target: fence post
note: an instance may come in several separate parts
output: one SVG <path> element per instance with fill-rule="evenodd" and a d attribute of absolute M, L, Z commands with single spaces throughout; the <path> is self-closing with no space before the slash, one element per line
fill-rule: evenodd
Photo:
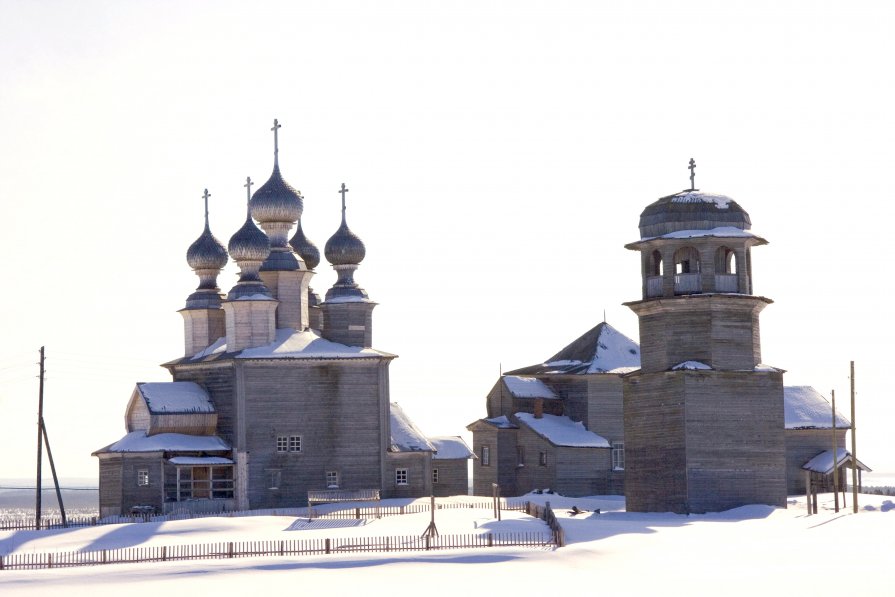
<path fill-rule="evenodd" d="M 102 553 L 101 560 L 103 564 L 107 563 L 107 551 L 104 549 L 103 548 Z"/>
<path fill-rule="evenodd" d="M 228 545 L 228 556 L 229 558 L 233 558 L 234 554 L 233 542 L 229 542 Z"/>
<path fill-rule="evenodd" d="M 355 509 L 355 517 L 358 521 L 360 518 L 360 508 L 358 507 L 356 508 Z"/>
<path fill-rule="evenodd" d="M 47 568 L 52 568 L 53 566 L 53 554 L 51 553 L 49 553 L 47 559 Z"/>
<path fill-rule="evenodd" d="M 279 555 L 282 556 L 284 555 L 284 542 L 281 540 L 279 543 Z"/>
<path fill-rule="evenodd" d="M 493 535 L 492 533 L 488 533 L 487 537 L 488 541 L 488 547 L 493 547 Z"/>
<path fill-rule="evenodd" d="M 0 555 L 0 570 L 4 570 L 4 559 L 2 555 Z"/>
<path fill-rule="evenodd" d="M 162 561 L 167 561 L 167 546 L 162 546 Z"/>
<path fill-rule="evenodd" d="M 325 553 L 330 555 L 331 551 L 331 539 L 327 538 L 326 540 L 325 538 Z"/>

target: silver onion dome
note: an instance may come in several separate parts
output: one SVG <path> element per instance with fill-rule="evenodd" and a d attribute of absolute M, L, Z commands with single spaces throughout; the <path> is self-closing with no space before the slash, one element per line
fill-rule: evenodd
<path fill-rule="evenodd" d="M 337 231 L 327 242 L 324 249 L 326 258 L 332 265 L 355 265 L 360 263 L 365 257 L 365 247 L 360 238 L 349 229 L 343 215 L 343 220 L 341 225 Z"/>
<path fill-rule="evenodd" d="M 228 259 L 228 255 L 226 250 L 222 243 L 211 233 L 207 221 L 205 228 L 201 236 L 191 244 L 187 251 L 186 258 L 190 267 L 195 270 L 221 270 L 226 264 Z"/>
<path fill-rule="evenodd" d="M 299 219 L 296 232 L 290 240 L 289 243 L 293 249 L 302 259 L 308 269 L 315 269 L 320 262 L 320 252 L 316 245 L 307 238 L 304 233 Z"/>
<path fill-rule="evenodd" d="M 228 251 L 231 257 L 237 262 L 244 261 L 262 261 L 266 259 L 270 252 L 270 242 L 268 238 L 255 224 L 252 219 L 250 214 L 244 224 L 231 238 L 228 245 Z"/>
<path fill-rule="evenodd" d="M 283 179 L 278 165 L 276 162 L 270 178 L 254 193 L 250 203 L 251 214 L 259 223 L 275 222 L 294 223 L 301 217 L 303 210 L 303 201 L 300 193 Z"/>

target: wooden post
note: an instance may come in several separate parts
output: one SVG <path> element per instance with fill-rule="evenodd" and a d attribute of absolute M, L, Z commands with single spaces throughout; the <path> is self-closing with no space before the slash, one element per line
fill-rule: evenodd
<path fill-rule="evenodd" d="M 36 483 L 35 504 L 35 529 L 40 531 L 41 527 L 42 502 L 41 504 L 42 482 L 42 462 L 43 430 L 42 426 L 43 416 L 44 372 L 44 347 L 40 347 L 39 378 L 38 416 L 37 443 Z"/>
<path fill-rule="evenodd" d="M 851 452 L 852 462 L 853 506 L 853 513 L 858 513 L 858 501 L 857 497 L 858 493 L 857 465 L 856 444 L 855 404 L 855 390 L 854 367 L 854 361 L 850 361 L 850 366 L 851 409 L 851 438 L 852 448 Z"/>
<path fill-rule="evenodd" d="M 811 501 L 811 475 L 810 471 L 806 470 L 805 472 L 806 488 L 806 498 L 808 515 L 810 516 L 812 514 Z"/>
<path fill-rule="evenodd" d="M 834 504 L 835 512 L 838 513 L 839 511 L 838 484 L 839 480 L 838 471 L 838 448 L 836 438 L 836 420 L 835 397 L 835 390 L 831 390 L 832 406 L 832 434 L 833 456 L 833 482 Z"/>

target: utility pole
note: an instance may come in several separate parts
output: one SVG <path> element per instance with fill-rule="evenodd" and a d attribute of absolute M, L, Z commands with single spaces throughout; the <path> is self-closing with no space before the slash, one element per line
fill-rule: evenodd
<path fill-rule="evenodd" d="M 45 349 L 42 345 L 40 349 L 40 364 L 38 413 L 37 460 L 35 508 L 35 529 L 40 530 L 42 522 L 42 449 L 45 444 L 53 478 L 57 500 L 59 507 L 63 526 L 67 528 L 67 521 L 59 482 L 49 442 L 43 415 L 45 367 Z"/>
<path fill-rule="evenodd" d="M 851 452 L 852 460 L 852 474 L 853 496 L 853 512 L 858 514 L 858 503 L 857 499 L 858 493 L 858 462 L 856 454 L 856 435 L 855 412 L 855 384 L 854 361 L 850 361 L 850 378 L 851 400 L 851 438 L 852 448 Z"/>
<path fill-rule="evenodd" d="M 832 402 L 832 433 L 833 455 L 833 482 L 834 496 L 835 512 L 839 513 L 839 498 L 838 494 L 839 484 L 839 477 L 838 472 L 839 464 L 838 453 L 836 420 L 835 397 L 835 390 L 831 390 Z"/>
<path fill-rule="evenodd" d="M 43 436 L 43 407 L 44 385 L 44 361 L 45 351 L 43 346 L 39 350 L 40 355 L 39 370 L 39 386 L 37 442 L 36 486 L 35 503 L 35 529 L 40 531 L 41 525 L 42 509 L 41 499 L 42 487 L 41 476 Z"/>

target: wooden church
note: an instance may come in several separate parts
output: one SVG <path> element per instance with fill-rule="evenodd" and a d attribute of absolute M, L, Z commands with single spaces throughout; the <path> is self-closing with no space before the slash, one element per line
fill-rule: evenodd
<path fill-rule="evenodd" d="M 640 216 L 640 239 L 625 246 L 641 253 L 641 299 L 625 304 L 639 316 L 640 346 L 604 322 L 543 363 L 503 374 L 486 398 L 487 417 L 469 424 L 477 457 L 472 484 L 477 495 L 489 495 L 496 484 L 504 495 L 547 489 L 574 496 L 624 492 L 627 510 L 687 513 L 718 511 L 753 503 L 785 506 L 788 492 L 804 492 L 806 474 L 830 474 L 819 462 L 831 461 L 834 436 L 838 452 L 835 466 L 852 465 L 844 446 L 847 422 L 838 412 L 834 431 L 830 406 L 813 388 L 783 388 L 783 370 L 762 364 L 758 315 L 772 300 L 753 294 L 751 248 L 768 242 L 752 232 L 749 214 L 729 197 L 695 189 L 691 159 L 691 188 L 662 198 L 647 206 Z"/>
<path fill-rule="evenodd" d="M 372 492 L 383 496 L 429 496 L 439 482 L 466 488 L 466 466 L 473 453 L 458 439 L 440 439 L 446 449 L 440 451 L 389 398 L 389 366 L 395 355 L 372 348 L 374 303 L 353 277 L 365 255 L 364 243 L 347 226 L 343 183 L 341 224 L 323 251 L 339 277 L 322 300 L 308 285 L 320 260 L 319 250 L 305 237 L 301 226 L 304 198 L 280 174 L 277 139 L 279 124 L 274 121 L 274 172 L 253 194 L 247 178 L 247 220 L 224 247 L 209 231 L 207 190 L 204 233 L 187 250 L 187 261 L 200 280 L 181 312 L 184 322 L 185 355 L 165 364 L 174 381 L 166 383 L 137 384 L 126 410 L 127 436 L 93 453 L 99 458 L 100 515 L 128 513 L 131 509 L 213 511 L 305 505 L 309 491 Z M 240 268 L 239 281 L 223 296 L 216 279 L 230 257 Z"/>

